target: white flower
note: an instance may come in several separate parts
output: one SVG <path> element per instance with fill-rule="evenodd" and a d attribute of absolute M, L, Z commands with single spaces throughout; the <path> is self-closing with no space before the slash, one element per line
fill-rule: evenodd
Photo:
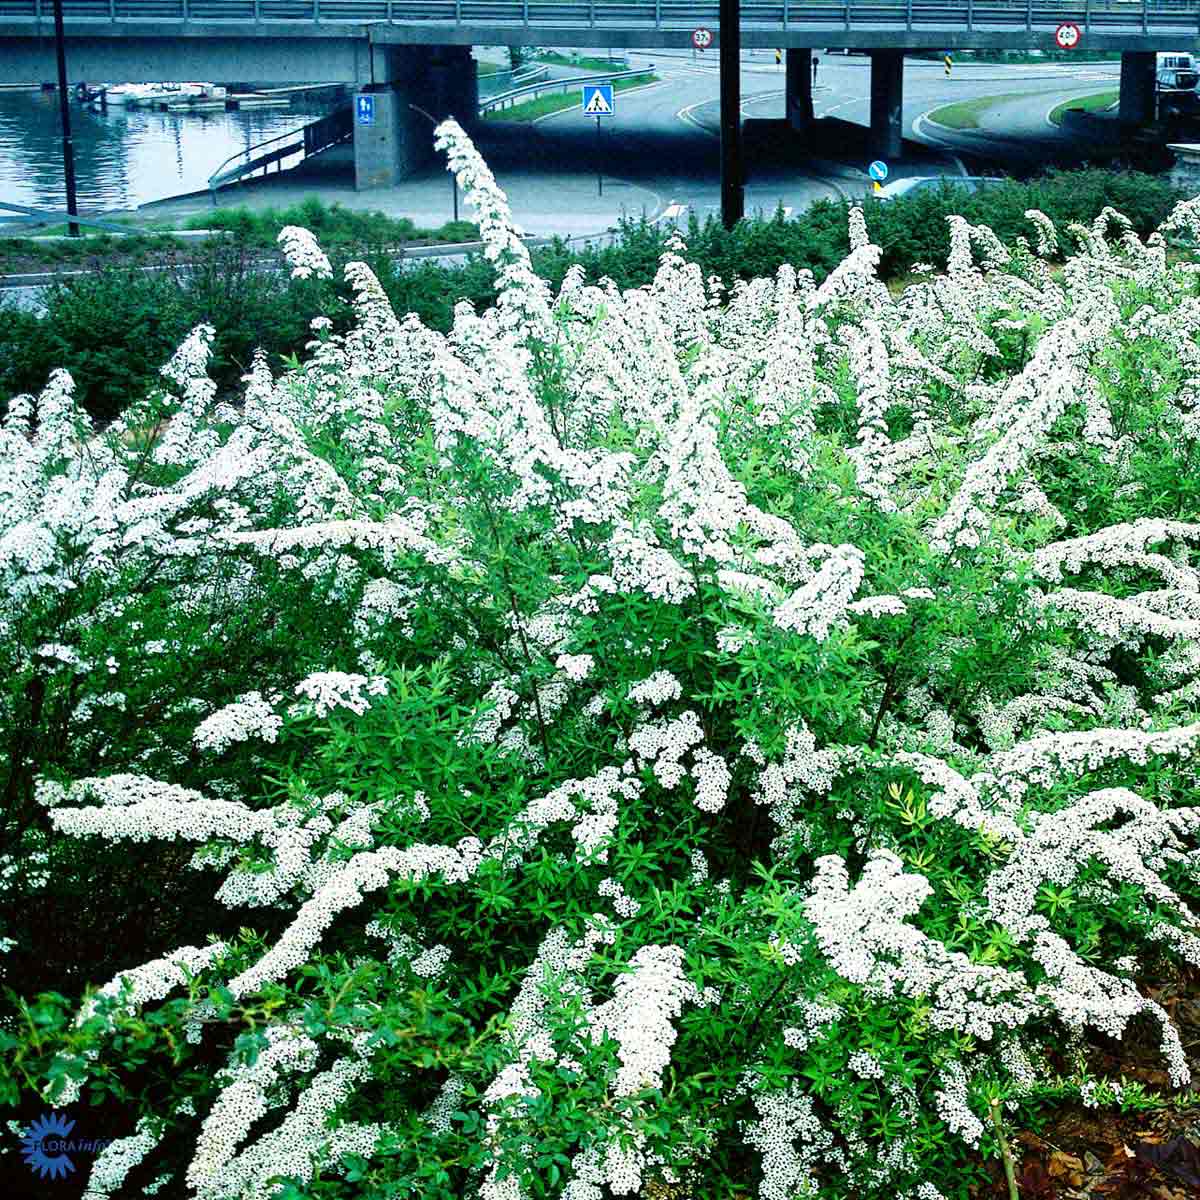
<path fill-rule="evenodd" d="M 295 692 L 311 701 L 317 717 L 323 717 L 336 708 L 346 708 L 358 715 L 365 713 L 370 706 L 370 696 L 387 695 L 387 680 L 380 676 L 368 676 L 338 672 L 318 672 L 309 676 L 296 686 Z"/>
<path fill-rule="evenodd" d="M 220 709 L 198 725 L 192 739 L 198 747 L 220 753 L 233 744 L 257 737 L 269 743 L 276 742 L 283 720 L 258 691 L 252 691 Z"/>
<path fill-rule="evenodd" d="M 308 278 L 315 275 L 319 278 L 332 278 L 332 266 L 310 231 L 296 226 L 286 226 L 281 229 L 277 239 L 292 270 L 291 274 L 293 278 Z"/>

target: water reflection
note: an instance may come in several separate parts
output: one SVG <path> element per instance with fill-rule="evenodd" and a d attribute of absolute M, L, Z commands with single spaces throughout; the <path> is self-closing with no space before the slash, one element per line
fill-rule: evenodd
<path fill-rule="evenodd" d="M 285 108 L 196 114 L 174 114 L 113 106 L 104 114 L 72 104 L 72 125 L 80 211 L 116 210 L 205 188 L 210 174 L 231 155 L 274 136 L 294 130 L 328 111 L 328 105 L 310 101 Z M 58 102 L 55 93 L 0 92 L 0 202 L 64 209 L 65 205 Z"/>

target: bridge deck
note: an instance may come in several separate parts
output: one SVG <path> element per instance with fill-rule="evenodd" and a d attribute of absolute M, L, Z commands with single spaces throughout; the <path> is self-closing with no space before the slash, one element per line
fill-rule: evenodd
<path fill-rule="evenodd" d="M 695 26 L 718 27 L 719 7 L 716 0 L 487 0 L 63 0 L 68 35 L 73 38 L 240 37 L 305 38 L 363 38 L 368 27 L 375 43 L 467 44 L 510 43 L 663 47 L 683 45 Z M 1200 0 L 945 0 L 941 3 L 922 0 L 743 0 L 742 11 L 743 44 L 750 46 L 819 44 L 834 47 L 1051 47 L 1054 27 L 1072 21 L 1084 31 L 1083 49 L 1132 49 L 1200 45 Z M 52 0 L 0 0 L 0 38 L 40 37 L 52 32 Z"/>

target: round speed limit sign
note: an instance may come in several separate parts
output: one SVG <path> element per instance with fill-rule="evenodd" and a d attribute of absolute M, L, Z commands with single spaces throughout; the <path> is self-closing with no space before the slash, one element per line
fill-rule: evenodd
<path fill-rule="evenodd" d="M 711 46 L 713 42 L 713 35 L 712 31 L 705 27 L 698 27 L 693 32 L 691 36 L 692 43 L 694 47 L 700 50 L 704 50 Z"/>
<path fill-rule="evenodd" d="M 1067 50 L 1077 47 L 1081 40 L 1081 32 L 1079 27 L 1072 23 L 1065 23 L 1058 26 L 1055 33 L 1055 42 L 1060 49 Z"/>

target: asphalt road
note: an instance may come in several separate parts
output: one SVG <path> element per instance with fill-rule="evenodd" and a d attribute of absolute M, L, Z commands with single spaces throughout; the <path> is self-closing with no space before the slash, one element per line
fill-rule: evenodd
<path fill-rule="evenodd" d="M 926 144 L 934 155 L 890 164 L 893 178 L 932 173 L 1025 172 L 1047 162 L 1084 161 L 1090 148 L 1048 122 L 1048 112 L 1060 102 L 1118 86 L 1118 62 L 1043 65 L 957 64 L 948 78 L 941 63 L 908 59 L 905 68 L 903 117 L 905 137 Z M 536 123 L 536 137 L 520 136 L 512 145 L 513 154 L 545 169 L 586 170 L 599 160 L 609 172 L 657 194 L 664 204 L 660 212 L 690 207 L 703 214 L 719 210 L 719 103 L 715 55 L 631 54 L 631 66 L 654 65 L 663 82 L 649 89 L 616 97 L 617 112 L 597 137 L 594 120 L 573 109 Z M 818 196 L 859 195 L 864 190 L 866 162 L 817 160 L 807 164 L 773 166 L 769 159 L 752 164 L 746 192 L 746 211 L 801 210 Z M 867 57 L 820 54 L 814 101 L 815 115 L 835 117 L 864 126 L 869 122 L 870 71 Z M 784 117 L 784 73 L 769 50 L 743 56 L 742 111 L 746 118 Z M 1009 94 L 1014 98 L 982 114 L 980 130 L 952 131 L 929 122 L 927 113 L 953 101 Z M 488 156 L 500 169 L 516 167 L 503 145 L 493 145 Z"/>

